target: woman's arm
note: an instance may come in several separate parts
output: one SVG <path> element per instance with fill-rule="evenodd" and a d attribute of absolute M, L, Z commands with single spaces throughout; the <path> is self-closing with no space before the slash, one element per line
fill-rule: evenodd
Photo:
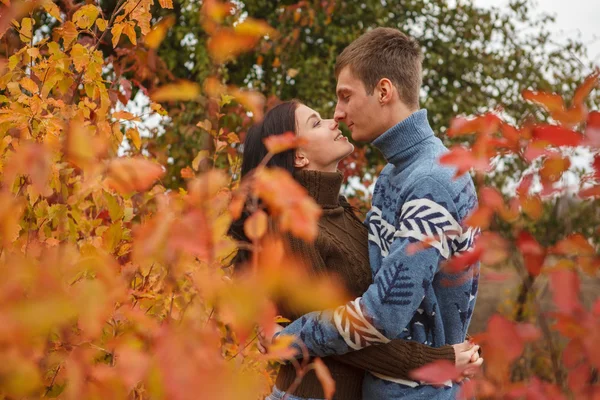
<path fill-rule="evenodd" d="M 410 372 L 437 360 L 448 360 L 454 364 L 456 359 L 455 351 L 453 346 L 449 345 L 437 348 L 425 345 L 417 342 L 399 339 L 395 339 L 386 344 L 378 345 L 374 345 L 357 351 L 353 351 L 340 356 L 331 356 L 339 361 L 367 371 L 395 378 L 410 380 Z"/>

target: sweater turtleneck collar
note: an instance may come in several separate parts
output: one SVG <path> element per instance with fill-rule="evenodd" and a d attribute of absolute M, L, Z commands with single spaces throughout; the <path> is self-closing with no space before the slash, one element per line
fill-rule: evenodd
<path fill-rule="evenodd" d="M 371 143 L 382 152 L 387 161 L 394 164 L 398 164 L 418 150 L 416 145 L 429 138 L 435 136 L 430 126 L 427 117 L 427 110 L 422 109 L 413 113 L 408 117 L 385 132 Z"/>
<path fill-rule="evenodd" d="M 322 207 L 335 207 L 339 206 L 339 198 L 341 186 L 343 180 L 343 176 L 341 172 L 323 172 L 311 170 L 301 170 L 295 172 L 294 176 L 299 183 L 306 188 L 310 196 Z"/>

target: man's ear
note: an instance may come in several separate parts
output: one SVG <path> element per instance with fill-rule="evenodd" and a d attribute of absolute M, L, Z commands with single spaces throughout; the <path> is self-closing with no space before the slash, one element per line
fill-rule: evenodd
<path fill-rule="evenodd" d="M 393 97 L 394 86 L 391 81 L 387 78 L 382 78 L 377 85 L 377 89 L 378 101 L 382 106 L 391 102 Z"/>
<path fill-rule="evenodd" d="M 298 168 L 300 169 L 305 167 L 308 166 L 309 162 L 308 158 L 300 151 L 299 150 L 295 152 L 294 163 L 294 167 Z"/>

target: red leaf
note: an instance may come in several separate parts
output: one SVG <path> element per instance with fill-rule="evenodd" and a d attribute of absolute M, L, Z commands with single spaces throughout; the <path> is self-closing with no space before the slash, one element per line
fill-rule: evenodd
<path fill-rule="evenodd" d="M 516 190 L 517 194 L 520 196 L 528 196 L 533 180 L 534 175 L 530 173 L 522 177 L 521 181 L 519 185 Z"/>
<path fill-rule="evenodd" d="M 550 273 L 550 284 L 553 294 L 553 300 L 560 313 L 571 314 L 581 308 L 579 297 L 580 284 L 579 277 L 574 269 L 572 269 L 573 264 L 571 261 L 559 261 L 562 266 L 555 269 Z"/>
<path fill-rule="evenodd" d="M 585 131 L 585 145 L 596 148 L 600 148 L 600 111 L 591 111 L 588 116 L 587 123 Z"/>
<path fill-rule="evenodd" d="M 532 276 L 536 276 L 540 274 L 546 255 L 546 251 L 531 234 L 523 230 L 518 236 L 516 244 L 524 259 L 526 268 Z"/>
<path fill-rule="evenodd" d="M 581 134 L 566 128 L 560 126 L 544 125 L 535 128 L 533 132 L 535 140 L 547 142 L 554 146 L 568 146 L 572 147 L 580 145 L 583 139 Z"/>
<path fill-rule="evenodd" d="M 480 198 L 483 204 L 495 210 L 498 210 L 504 207 L 504 200 L 500 192 L 496 188 L 490 187 L 483 187 L 480 192 Z"/>
<path fill-rule="evenodd" d="M 448 272 L 453 273 L 461 272 L 474 264 L 479 261 L 483 252 L 483 247 L 477 245 L 475 248 L 466 252 L 459 253 L 451 258 L 446 262 L 446 267 Z"/>
<path fill-rule="evenodd" d="M 578 194 L 578 196 L 584 199 L 589 198 L 593 198 L 600 197 L 600 185 L 596 185 L 596 186 L 581 190 Z"/>
<path fill-rule="evenodd" d="M 447 382 L 456 380 L 461 375 L 461 371 L 459 371 L 453 363 L 447 360 L 438 360 L 410 372 L 411 377 L 416 380 L 426 382 L 432 385 L 439 386 L 443 385 Z"/>
<path fill-rule="evenodd" d="M 565 347 L 562 354 L 562 357 L 565 367 L 570 369 L 576 367 L 585 357 L 585 350 L 581 341 L 577 340 L 571 340 Z"/>
<path fill-rule="evenodd" d="M 460 146 L 454 146 L 449 152 L 441 156 L 438 162 L 443 165 L 447 165 L 456 167 L 456 172 L 455 177 L 458 177 L 469 171 L 472 168 L 478 171 L 484 172 L 490 169 L 489 160 L 490 159 L 478 157 L 471 151 L 464 147 Z"/>
<path fill-rule="evenodd" d="M 594 171 L 594 175 L 595 179 L 600 180 L 600 154 L 596 154 L 594 158 L 593 165 Z"/>
<path fill-rule="evenodd" d="M 452 120 L 449 128 L 446 134 L 450 137 L 454 137 L 477 133 L 484 133 L 489 134 L 497 131 L 502 122 L 498 116 L 492 113 L 488 113 L 474 118 L 457 117 Z"/>

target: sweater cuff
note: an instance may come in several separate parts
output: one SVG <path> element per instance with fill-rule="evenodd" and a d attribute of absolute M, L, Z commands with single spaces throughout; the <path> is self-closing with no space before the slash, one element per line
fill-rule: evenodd
<path fill-rule="evenodd" d="M 438 360 L 446 360 L 451 361 L 454 365 L 456 361 L 456 357 L 453 345 L 447 345 L 440 347 L 430 347 L 423 349 L 421 354 L 422 360 L 424 365 L 431 363 Z"/>

